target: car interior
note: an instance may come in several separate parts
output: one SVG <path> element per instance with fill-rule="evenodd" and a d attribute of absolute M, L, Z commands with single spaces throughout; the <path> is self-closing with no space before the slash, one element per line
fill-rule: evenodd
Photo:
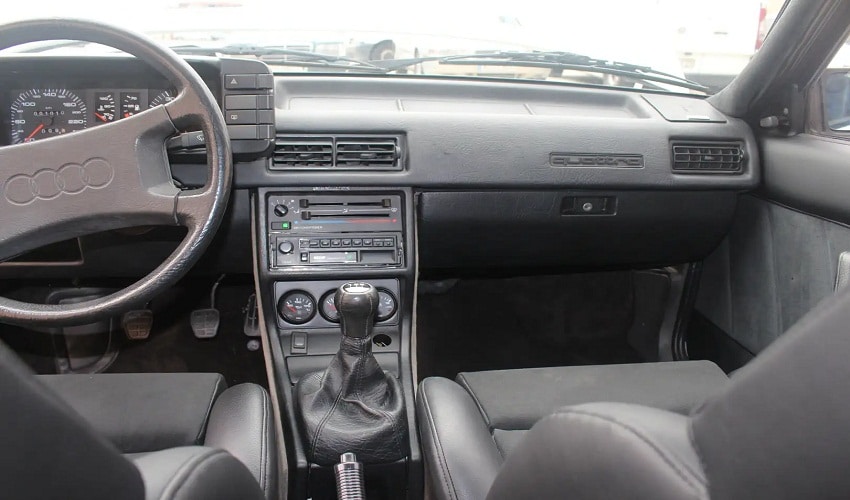
<path fill-rule="evenodd" d="M 642 498 L 663 499 L 850 498 L 849 462 L 850 352 L 850 132 L 839 127 L 850 115 L 850 72 L 826 67 L 850 34 L 850 1 L 787 0 L 759 51 L 727 86 L 710 96 L 661 88 L 415 74 L 273 70 L 263 59 L 174 51 L 147 36 L 93 20 L 49 18 L 0 24 L 0 50 L 37 41 L 78 40 L 116 48 L 127 54 L 0 53 L 0 497 L 19 499 L 393 499 Z"/>

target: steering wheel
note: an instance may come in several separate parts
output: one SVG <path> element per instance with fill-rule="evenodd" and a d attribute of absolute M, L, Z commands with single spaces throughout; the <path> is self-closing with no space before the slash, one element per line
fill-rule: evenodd
<path fill-rule="evenodd" d="M 111 295 L 82 303 L 54 305 L 27 303 L 0 297 L 0 322 L 21 325 L 59 326 L 88 323 L 109 317 L 150 300 L 183 276 L 207 248 L 225 213 L 232 181 L 232 157 L 225 122 L 217 102 L 199 75 L 178 55 L 150 39 L 112 26 L 83 20 L 47 19 L 17 22 L 0 26 L 0 49 L 42 40 L 78 40 L 111 46 L 135 56 L 157 70 L 175 86 L 178 95 L 170 102 L 117 121 L 72 133 L 0 148 L 0 261 L 50 243 L 107 230 L 144 225 L 180 225 L 187 228 L 187 236 L 166 260 L 141 280 Z M 166 151 L 166 140 L 181 131 L 196 130 L 200 127 L 204 134 L 209 174 L 206 186 L 196 190 L 179 190 L 172 179 Z"/>

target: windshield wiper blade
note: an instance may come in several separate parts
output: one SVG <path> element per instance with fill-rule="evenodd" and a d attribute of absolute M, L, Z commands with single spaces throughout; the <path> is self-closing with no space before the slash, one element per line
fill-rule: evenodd
<path fill-rule="evenodd" d="M 534 67 L 547 68 L 558 71 L 569 70 L 592 72 L 635 78 L 656 83 L 662 83 L 697 91 L 706 92 L 708 88 L 696 82 L 668 73 L 656 70 L 650 67 L 615 61 L 608 61 L 570 52 L 542 51 L 521 52 L 517 51 L 501 51 L 501 52 L 437 57 L 433 56 L 408 59 L 370 61 L 375 65 L 380 66 L 391 72 L 425 62 L 436 61 L 442 64 Z"/>
<path fill-rule="evenodd" d="M 372 63 L 342 56 L 334 56 L 315 52 L 289 49 L 284 47 L 270 46 L 259 46 L 235 44 L 218 47 L 205 47 L 194 45 L 187 45 L 171 47 L 176 53 L 183 55 L 194 55 L 217 56 L 221 55 L 242 56 L 253 56 L 262 61 L 272 65 L 283 66 L 311 67 L 328 68 L 380 73 L 385 73 L 389 71 Z"/>

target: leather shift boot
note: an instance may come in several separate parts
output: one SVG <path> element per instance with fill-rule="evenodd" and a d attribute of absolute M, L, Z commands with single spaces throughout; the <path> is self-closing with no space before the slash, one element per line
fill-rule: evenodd
<path fill-rule="evenodd" d="M 360 338 L 343 336 L 340 349 L 326 370 L 302 377 L 295 386 L 297 409 L 309 460 L 319 465 L 331 465 L 337 463 L 342 452 L 353 452 L 362 463 L 384 463 L 396 461 L 408 455 L 407 423 L 402 390 L 398 380 L 382 370 L 373 356 L 370 337 Z"/>

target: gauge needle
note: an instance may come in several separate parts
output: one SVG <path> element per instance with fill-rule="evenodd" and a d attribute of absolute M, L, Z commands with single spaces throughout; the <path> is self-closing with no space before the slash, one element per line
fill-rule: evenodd
<path fill-rule="evenodd" d="M 298 313 L 297 308 L 291 305 L 287 305 L 286 307 L 294 313 Z"/>
<path fill-rule="evenodd" d="M 25 139 L 26 140 L 32 139 L 38 132 L 44 128 L 44 124 L 42 123 L 37 126 Z"/>
<path fill-rule="evenodd" d="M 104 122 L 106 122 L 108 121 L 106 117 L 103 115 L 99 113 L 95 112 L 95 116 Z"/>

